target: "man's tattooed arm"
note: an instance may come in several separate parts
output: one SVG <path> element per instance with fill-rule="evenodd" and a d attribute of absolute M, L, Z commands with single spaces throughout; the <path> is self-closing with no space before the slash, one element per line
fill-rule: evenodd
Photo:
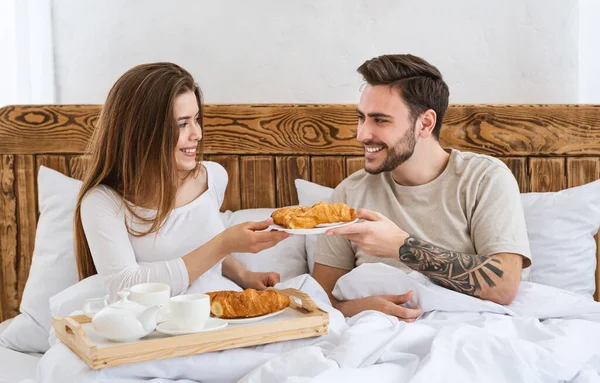
<path fill-rule="evenodd" d="M 482 298 L 481 293 L 482 289 L 495 288 L 496 282 L 504 276 L 501 259 L 473 254 L 467 254 L 450 251 L 434 245 L 413 236 L 409 235 L 399 249 L 399 260 L 411 268 L 424 274 L 433 282 L 441 286 L 458 292 L 477 297 Z"/>

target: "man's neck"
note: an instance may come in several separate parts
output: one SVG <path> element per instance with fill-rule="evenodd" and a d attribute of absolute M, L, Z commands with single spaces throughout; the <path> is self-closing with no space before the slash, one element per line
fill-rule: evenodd
<path fill-rule="evenodd" d="M 432 181 L 442 174 L 448 163 L 450 154 L 441 147 L 437 141 L 426 143 L 425 146 L 420 148 L 414 152 L 410 159 L 392 171 L 392 177 L 397 184 L 404 186 L 417 186 L 426 184 Z"/>

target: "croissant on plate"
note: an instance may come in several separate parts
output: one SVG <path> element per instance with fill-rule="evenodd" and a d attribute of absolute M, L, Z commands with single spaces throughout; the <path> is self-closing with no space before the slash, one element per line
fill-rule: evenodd
<path fill-rule="evenodd" d="M 300 206 L 298 207 L 291 207 L 281 208 L 274 211 L 271 216 L 273 218 L 273 222 L 278 225 L 282 226 L 287 227 L 288 217 L 290 215 L 295 215 L 303 213 L 309 210 L 311 208 L 307 206 Z"/>
<path fill-rule="evenodd" d="M 219 291 L 206 293 L 210 298 L 211 313 L 217 317 L 226 319 L 245 318 L 260 316 L 282 310 L 290 305 L 290 299 L 288 296 L 273 290 L 258 291 L 254 289 L 247 289 L 242 292 L 230 291 Z"/>
<path fill-rule="evenodd" d="M 349 222 L 356 219 L 356 211 L 344 203 L 335 203 L 331 204 L 321 201 L 310 207 L 302 206 L 294 208 L 284 208 L 276 210 L 272 215 L 274 222 L 278 225 L 293 229 L 310 229 L 315 227 L 320 224 L 324 224 L 340 222 Z"/>

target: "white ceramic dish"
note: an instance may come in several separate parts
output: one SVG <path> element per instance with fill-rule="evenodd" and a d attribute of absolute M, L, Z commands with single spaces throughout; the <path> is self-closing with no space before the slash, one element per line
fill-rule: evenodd
<path fill-rule="evenodd" d="M 358 220 L 358 218 L 350 222 L 346 222 L 327 224 L 321 224 L 314 228 L 310 229 L 291 229 L 280 226 L 275 224 L 271 224 L 268 230 L 274 230 L 283 231 L 291 234 L 300 235 L 312 235 L 323 234 L 329 229 L 350 225 L 356 223 Z"/>
<path fill-rule="evenodd" d="M 222 319 L 225 321 L 229 323 L 230 324 L 244 324 L 261 321 L 262 320 L 275 316 L 285 311 L 287 308 L 282 310 L 268 314 L 261 316 L 247 318 L 229 319 Z"/>
<path fill-rule="evenodd" d="M 159 324 L 156 328 L 157 332 L 169 335 L 179 335 L 197 333 L 213 331 L 219 330 L 228 326 L 228 322 L 222 319 L 218 318 L 214 318 L 210 317 L 207 321 L 202 329 L 188 330 L 181 330 L 177 325 L 172 322 L 164 322 Z"/>

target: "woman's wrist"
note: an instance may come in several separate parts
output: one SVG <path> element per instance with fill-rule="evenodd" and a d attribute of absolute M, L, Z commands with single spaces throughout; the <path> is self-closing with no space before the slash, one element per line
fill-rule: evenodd
<path fill-rule="evenodd" d="M 245 282 L 250 271 L 246 268 L 234 258 L 228 255 L 223 262 L 222 267 L 222 274 L 229 279 L 241 287 L 244 287 L 246 283 Z"/>
<path fill-rule="evenodd" d="M 238 285 L 243 288 L 245 288 L 246 284 L 247 277 L 250 272 L 248 269 L 243 268 L 237 273 L 237 277 L 235 281 L 234 282 Z"/>
<path fill-rule="evenodd" d="M 225 257 L 233 252 L 231 248 L 230 247 L 230 243 L 231 243 L 227 238 L 226 231 L 228 230 L 226 229 L 213 238 L 217 252 L 224 258 Z"/>

